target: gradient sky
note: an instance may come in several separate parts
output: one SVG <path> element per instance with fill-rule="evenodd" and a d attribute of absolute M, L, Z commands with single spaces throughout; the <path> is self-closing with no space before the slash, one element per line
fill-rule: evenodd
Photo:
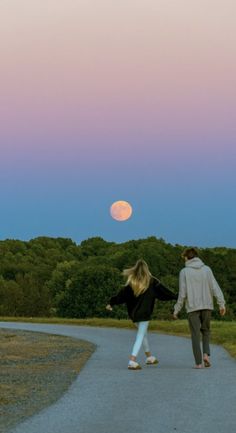
<path fill-rule="evenodd" d="M 0 237 L 27 240 L 41 235 L 69 237 L 78 242 L 93 236 L 100 236 L 107 240 L 117 242 L 154 236 L 161 237 L 173 244 L 204 246 L 227 246 L 236 248 L 236 187 L 236 0 L 118 0 L 0 0 L 0 195 L 1 201 L 0 224 Z M 109 214 L 110 205 L 117 200 L 128 200 L 133 208 L 132 218 L 125 222 L 114 221 Z"/>

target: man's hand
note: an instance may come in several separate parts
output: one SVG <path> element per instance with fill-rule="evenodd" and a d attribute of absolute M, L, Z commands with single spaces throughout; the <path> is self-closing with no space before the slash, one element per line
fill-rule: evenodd
<path fill-rule="evenodd" d="M 110 311 L 114 310 L 113 309 L 109 303 L 106 307 L 106 310 Z"/>
<path fill-rule="evenodd" d="M 177 314 L 173 313 L 173 319 L 175 320 L 179 319 L 178 318 Z"/>
<path fill-rule="evenodd" d="M 224 316 L 226 312 L 226 308 L 225 307 L 221 307 L 219 311 L 220 311 L 220 315 L 223 316 Z"/>

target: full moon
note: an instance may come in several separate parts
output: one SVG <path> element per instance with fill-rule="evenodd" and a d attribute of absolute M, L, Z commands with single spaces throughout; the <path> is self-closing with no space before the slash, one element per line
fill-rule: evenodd
<path fill-rule="evenodd" d="M 113 219 L 114 219 L 118 221 L 124 221 L 130 218 L 132 214 L 132 208 L 130 204 L 126 201 L 121 200 L 113 203 L 110 208 L 110 213 Z"/>

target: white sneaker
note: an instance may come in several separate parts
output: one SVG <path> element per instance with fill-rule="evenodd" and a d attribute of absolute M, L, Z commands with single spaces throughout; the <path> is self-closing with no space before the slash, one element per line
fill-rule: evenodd
<path fill-rule="evenodd" d="M 146 363 L 147 365 L 151 365 L 158 364 L 158 362 L 157 358 L 153 356 L 150 356 L 146 358 Z"/>
<path fill-rule="evenodd" d="M 128 369 L 133 370 L 140 370 L 142 367 L 135 361 L 130 360 L 128 364 Z"/>

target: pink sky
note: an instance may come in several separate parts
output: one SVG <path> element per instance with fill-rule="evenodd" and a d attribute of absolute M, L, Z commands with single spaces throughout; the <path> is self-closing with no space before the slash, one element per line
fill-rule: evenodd
<path fill-rule="evenodd" d="M 231 127 L 234 119 L 232 113 L 235 108 L 235 91 L 236 61 L 235 57 L 236 29 L 235 23 L 236 3 L 230 0 L 220 1 L 202 1 L 180 0 L 176 2 L 165 0 L 130 0 L 115 2 L 102 0 L 96 1 L 49 0 L 45 1 L 9 0 L 0 5 L 1 19 L 1 74 L 0 89 L 4 105 L 6 126 L 14 120 L 20 126 L 30 119 L 37 128 L 38 117 L 42 116 L 44 124 L 55 127 L 59 119 L 63 118 L 64 127 L 76 128 L 81 122 L 85 128 L 93 121 L 94 128 L 100 127 L 104 118 L 115 127 L 127 117 L 131 125 L 141 119 L 148 128 L 155 127 L 156 119 L 161 119 L 161 123 L 188 125 L 196 115 L 211 126 L 218 120 Z"/>

